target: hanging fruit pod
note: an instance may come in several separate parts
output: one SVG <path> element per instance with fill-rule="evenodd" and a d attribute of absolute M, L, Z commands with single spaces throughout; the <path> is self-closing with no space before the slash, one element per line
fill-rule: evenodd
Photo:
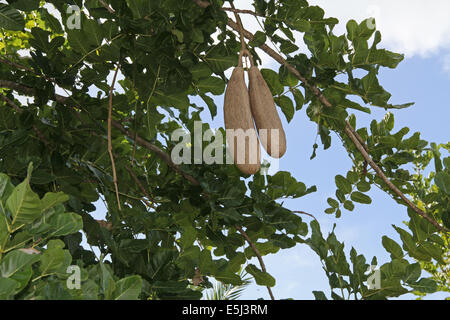
<path fill-rule="evenodd" d="M 259 138 L 263 147 L 272 158 L 280 158 L 286 153 L 286 136 L 280 118 L 278 114 L 272 94 L 258 67 L 254 66 L 252 57 L 249 57 L 250 59 L 251 66 L 248 72 L 249 78 L 249 93 L 251 109 L 255 124 L 258 131 Z"/>
<path fill-rule="evenodd" d="M 255 174 L 259 171 L 261 159 L 259 142 L 252 116 L 250 104 L 249 92 L 245 83 L 244 70 L 242 63 L 244 54 L 249 54 L 247 50 L 241 50 L 239 57 L 239 64 L 233 71 L 230 79 L 227 85 L 224 101 L 224 116 L 225 126 L 227 133 L 227 142 L 234 162 L 241 172 L 247 175 Z"/>

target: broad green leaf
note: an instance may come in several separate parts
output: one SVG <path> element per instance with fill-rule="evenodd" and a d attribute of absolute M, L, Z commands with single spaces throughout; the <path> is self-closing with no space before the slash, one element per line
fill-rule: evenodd
<path fill-rule="evenodd" d="M 31 11 L 36 10 L 38 9 L 40 4 L 40 0 L 18 0 L 15 2 L 11 3 L 11 6 L 19 10 L 24 11 Z"/>
<path fill-rule="evenodd" d="M 10 279 L 14 280 L 17 282 L 16 293 L 17 293 L 24 289 L 29 283 L 31 279 L 33 274 L 33 270 L 31 265 L 28 265 L 20 270 L 10 277 Z"/>
<path fill-rule="evenodd" d="M 7 209 L 11 212 L 12 218 L 12 223 L 11 221 L 12 228 L 25 224 L 31 223 L 38 218 L 41 214 L 41 201 L 36 193 L 33 192 L 29 184 L 29 178 L 25 178 L 27 179 L 17 186 L 9 197 L 6 203 Z"/>
<path fill-rule="evenodd" d="M 202 62 L 202 63 L 197 64 L 192 67 L 191 67 L 190 71 L 192 75 L 193 80 L 196 80 L 208 78 L 212 75 L 212 71 L 208 65 L 206 63 Z"/>
<path fill-rule="evenodd" d="M 215 73 L 220 74 L 224 71 L 232 67 L 237 65 L 237 58 L 235 55 L 229 56 L 223 56 L 216 54 L 210 54 L 204 58 L 205 62 L 208 63 L 208 64 Z"/>
<path fill-rule="evenodd" d="M 42 207 L 41 208 L 43 212 L 57 205 L 65 202 L 69 200 L 69 196 L 63 193 L 63 192 L 60 192 L 56 193 L 46 193 L 42 199 L 41 198 L 41 203 Z"/>
<path fill-rule="evenodd" d="M 421 268 L 420 263 L 415 263 L 407 266 L 405 276 L 404 274 L 403 280 L 407 283 L 412 283 L 416 282 L 419 278 L 422 272 Z"/>
<path fill-rule="evenodd" d="M 382 243 L 384 248 L 390 253 L 392 258 L 402 259 L 403 257 L 403 251 L 399 245 L 393 240 L 386 236 L 383 236 L 382 239 Z"/>
<path fill-rule="evenodd" d="M 313 294 L 315 298 L 315 300 L 328 300 L 325 295 L 323 291 L 313 291 Z"/>
<path fill-rule="evenodd" d="M 2 173 L 0 173 L 0 202 L 3 202 L 7 200 L 10 195 L 13 191 L 14 190 L 14 186 L 11 182 L 9 176 L 6 175 Z"/>
<path fill-rule="evenodd" d="M 63 265 L 64 259 L 64 250 L 60 247 L 53 247 L 44 251 L 44 252 L 41 256 L 41 262 L 40 266 L 41 276 L 45 276 L 50 275 L 57 272 L 61 267 Z"/>
<path fill-rule="evenodd" d="M 289 123 L 292 119 L 295 113 L 295 109 L 292 100 L 286 96 L 282 96 L 275 98 L 275 100 L 276 104 L 280 107 L 288 122 Z"/>
<path fill-rule="evenodd" d="M 151 2 L 144 0 L 126 0 L 126 2 L 132 13 L 135 19 L 142 19 L 147 16 L 151 13 Z"/>
<path fill-rule="evenodd" d="M 279 95 L 283 93 L 284 88 L 282 84 L 280 82 L 278 73 L 270 69 L 261 69 L 261 73 L 265 80 L 272 93 L 273 96 Z"/>
<path fill-rule="evenodd" d="M 255 281 L 258 285 L 271 287 L 275 286 L 276 281 L 275 280 L 271 275 L 258 269 L 255 265 L 251 264 L 249 264 L 246 268 L 245 270 L 254 277 Z"/>
<path fill-rule="evenodd" d="M 298 89 L 293 89 L 293 93 L 295 102 L 296 102 L 296 111 L 297 111 L 301 110 L 304 104 L 305 100 L 303 93 Z"/>
<path fill-rule="evenodd" d="M 368 196 L 360 192 L 356 191 L 351 194 L 351 199 L 355 202 L 361 203 L 364 204 L 371 204 L 372 202 L 371 198 Z"/>
<path fill-rule="evenodd" d="M 361 192 L 368 192 L 371 188 L 371 184 L 366 181 L 363 180 L 361 181 L 357 184 L 357 189 Z"/>
<path fill-rule="evenodd" d="M 268 242 L 261 243 L 257 242 L 255 245 L 261 255 L 264 256 L 268 254 L 273 254 L 277 253 L 280 249 L 280 248 L 274 245 L 271 241 L 266 241 Z M 251 257 L 256 257 L 256 255 L 251 247 L 247 247 L 245 250 L 245 254 L 248 259 L 253 258 Z"/>
<path fill-rule="evenodd" d="M 15 293 L 16 289 L 19 285 L 20 284 L 16 281 L 12 279 L 6 278 L 0 278 L 0 300 L 5 300 L 12 299 L 12 298 Z"/>
<path fill-rule="evenodd" d="M 248 43 L 249 45 L 254 47 L 258 47 L 265 43 L 266 41 L 266 35 L 264 32 L 258 31 L 254 34 L 253 40 Z"/>
<path fill-rule="evenodd" d="M 116 284 L 113 278 L 113 273 L 109 266 L 104 264 L 105 263 L 100 263 L 99 265 L 100 273 L 101 285 L 103 292 L 104 295 L 104 299 L 109 300 L 114 299 L 114 295 Z"/>
<path fill-rule="evenodd" d="M 344 192 L 344 194 L 350 194 L 352 191 L 352 186 L 350 182 L 344 177 L 341 175 L 337 175 L 335 178 L 335 180 L 336 186 Z"/>
<path fill-rule="evenodd" d="M 435 182 L 439 189 L 443 192 L 448 195 L 450 195 L 450 174 L 449 174 L 445 172 L 438 172 L 435 177 Z"/>
<path fill-rule="evenodd" d="M 208 77 L 210 78 L 205 78 L 198 81 L 196 85 L 198 89 L 202 92 L 207 93 L 205 92 L 210 92 L 214 95 L 220 95 L 224 92 L 225 88 L 225 84 L 223 80 L 217 77 Z"/>
<path fill-rule="evenodd" d="M 114 300 L 137 300 L 142 290 L 142 280 L 140 276 L 134 275 L 135 276 L 130 276 L 122 279 L 116 282 L 114 294 Z"/>
<path fill-rule="evenodd" d="M 416 290 L 423 293 L 433 293 L 437 291 L 437 285 L 435 281 L 430 278 L 422 278 L 417 282 L 413 284 L 410 284 L 411 287 Z"/>
<path fill-rule="evenodd" d="M 0 253 L 3 250 L 10 235 L 8 228 L 8 222 L 4 212 L 3 212 L 0 207 Z"/>
<path fill-rule="evenodd" d="M 81 216 L 77 214 L 73 213 L 63 213 L 52 217 L 48 223 L 51 225 L 52 229 L 51 235 L 54 237 L 68 235 L 76 232 L 83 228 L 83 222 Z"/>
<path fill-rule="evenodd" d="M 203 100 L 207 105 L 211 115 L 211 118 L 214 119 L 214 118 L 217 114 L 217 107 L 213 99 L 205 94 L 200 94 L 200 95 Z"/>
<path fill-rule="evenodd" d="M 328 198 L 327 201 L 329 205 L 333 208 L 338 208 L 339 206 L 339 202 L 332 198 Z"/>
<path fill-rule="evenodd" d="M 5 278 L 13 277 L 17 272 L 20 272 L 24 268 L 34 263 L 39 260 L 39 255 L 31 255 L 18 250 L 11 251 L 2 258 L 0 266 L 0 275 Z"/>
<path fill-rule="evenodd" d="M 0 4 L 0 28 L 3 28 L 7 30 L 18 31 L 22 30 L 25 26 L 25 21 L 21 13 L 17 10 L 8 5 L 1 3 Z"/>
<path fill-rule="evenodd" d="M 344 203 L 344 207 L 346 210 L 353 211 L 355 207 L 354 203 L 352 201 L 348 200 L 347 199 Z"/>

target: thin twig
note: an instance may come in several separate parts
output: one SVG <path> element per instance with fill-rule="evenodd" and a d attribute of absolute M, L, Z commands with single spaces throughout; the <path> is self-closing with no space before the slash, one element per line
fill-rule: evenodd
<path fill-rule="evenodd" d="M 108 154 L 109 152 L 112 167 L 113 177 L 113 181 L 115 188 L 116 198 L 118 206 L 119 211 L 121 211 L 121 207 L 119 193 L 117 177 L 115 162 L 112 150 L 112 135 L 111 131 L 112 125 L 112 119 L 113 97 L 113 93 L 116 80 L 119 69 L 119 66 L 117 66 L 114 75 L 110 89 L 109 101 L 108 122 Z"/>
<path fill-rule="evenodd" d="M 267 273 L 267 271 L 262 257 L 259 251 L 252 241 L 246 232 L 240 226 L 236 225 L 235 227 L 250 246 L 254 252 L 260 264 L 261 268 L 263 272 Z M 270 287 L 266 286 L 267 289 L 272 300 L 275 300 L 274 296 Z"/>
<path fill-rule="evenodd" d="M 115 14 L 115 10 L 108 4 L 103 0 L 99 0 L 100 3 L 106 8 L 109 13 L 114 14 Z"/>
<path fill-rule="evenodd" d="M 292 211 L 290 212 L 295 213 L 309 216 L 311 217 L 318 222 L 317 218 L 313 215 L 309 213 L 302 211 Z"/>
<path fill-rule="evenodd" d="M 247 48 L 245 41 L 245 38 L 243 32 L 243 25 L 238 13 L 235 11 L 234 13 L 236 20 L 238 24 L 240 37 L 241 45 L 241 50 L 246 50 Z M 231 7 L 234 9 L 235 9 L 234 4 L 233 2 L 230 2 Z"/>
<path fill-rule="evenodd" d="M 148 193 L 133 171 L 132 169 L 127 166 L 126 169 L 130 174 L 130 175 L 143 193 L 151 202 L 155 202 L 154 200 Z M 151 203 L 148 201 L 146 201 L 144 200 L 147 206 L 151 207 L 151 208 L 155 209 L 155 206 Z"/>
<path fill-rule="evenodd" d="M 222 10 L 227 11 L 229 11 L 235 13 L 244 14 L 248 14 L 256 16 L 265 17 L 264 15 L 256 13 L 256 12 L 249 10 L 237 9 L 233 7 L 234 8 L 223 7 Z"/>

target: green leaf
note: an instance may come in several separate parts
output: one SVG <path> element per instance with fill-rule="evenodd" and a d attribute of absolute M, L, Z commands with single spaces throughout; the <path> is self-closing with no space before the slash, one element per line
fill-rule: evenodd
<path fill-rule="evenodd" d="M 445 172 L 438 172 L 435 177 L 435 182 L 438 188 L 443 192 L 448 195 L 450 195 L 450 174 L 449 174 Z"/>
<path fill-rule="evenodd" d="M 332 198 L 328 198 L 327 201 L 329 205 L 333 208 L 338 208 L 339 206 L 339 202 Z"/>
<path fill-rule="evenodd" d="M 220 95 L 224 92 L 225 88 L 225 84 L 223 80 L 217 77 L 208 77 L 210 78 L 200 79 L 196 85 L 199 90 L 205 93 L 210 92 L 214 95 Z"/>
<path fill-rule="evenodd" d="M 0 4 L 0 28 L 3 28 L 7 30 L 18 31 L 22 30 L 25 26 L 25 21 L 21 13 L 17 10 L 8 5 L 1 3 Z"/>
<path fill-rule="evenodd" d="M 14 190 L 14 186 L 11 182 L 9 176 L 6 175 L 2 173 L 0 173 L 0 202 L 2 202 L 6 201 L 13 191 Z"/>
<path fill-rule="evenodd" d="M 416 262 L 418 263 L 411 264 L 407 266 L 405 274 L 403 277 L 403 280 L 407 283 L 412 283 L 416 282 L 419 278 L 421 274 L 422 270 L 421 269 L 420 263 Z"/>
<path fill-rule="evenodd" d="M 12 279 L 6 278 L 0 278 L 0 300 L 5 300 L 12 299 L 17 287 L 20 286 L 18 282 Z"/>
<path fill-rule="evenodd" d="M 4 246 L 5 246 L 8 239 L 9 239 L 10 235 L 8 228 L 8 222 L 4 212 L 3 212 L 0 207 L 0 252 L 5 249 Z"/>
<path fill-rule="evenodd" d="M 114 300 L 137 300 L 142 290 L 142 280 L 140 276 L 134 275 L 135 276 L 130 276 L 122 279 L 116 282 L 114 294 Z"/>
<path fill-rule="evenodd" d="M 411 287 L 416 290 L 423 293 L 433 293 L 437 291 L 437 285 L 435 281 L 429 278 L 422 278 L 417 282 L 413 284 L 410 284 Z"/>
<path fill-rule="evenodd" d="M 13 250 L 6 255 L 2 260 L 0 266 L 0 275 L 5 278 L 8 278 L 13 276 L 24 268 L 34 263 L 39 260 L 39 255 L 31 255 L 23 252 L 19 250 Z"/>
<path fill-rule="evenodd" d="M 402 250 L 400 245 L 399 245 L 393 240 L 386 236 L 383 236 L 382 239 L 382 243 L 384 248 L 391 254 L 391 258 L 394 259 L 394 258 L 401 259 L 403 258 L 403 250 Z"/>
<path fill-rule="evenodd" d="M 363 180 L 361 181 L 357 184 L 357 189 L 361 192 L 368 192 L 371 188 L 371 184 L 366 181 Z"/>
<path fill-rule="evenodd" d="M 371 71 L 363 78 L 361 80 L 363 88 L 363 97 L 367 102 L 371 102 L 372 105 L 387 108 L 387 103 L 391 96 L 388 92 L 387 93 L 381 85 L 380 85 L 375 71 Z"/>
<path fill-rule="evenodd" d="M 18 226 L 30 223 L 37 219 L 41 214 L 41 201 L 36 193 L 33 192 L 29 184 L 29 176 L 22 183 L 17 186 L 9 197 L 6 203 L 7 209 L 11 212 L 12 220 L 11 224 L 13 229 Z"/>
<path fill-rule="evenodd" d="M 132 13 L 134 18 L 138 19 L 142 19 L 143 18 L 151 13 L 151 2 L 144 0 L 126 0 L 126 2 Z"/>
<path fill-rule="evenodd" d="M 113 273 L 108 265 L 105 265 L 105 264 L 101 262 L 99 267 L 100 269 L 100 273 L 101 285 L 104 295 L 105 300 L 109 300 L 113 299 L 116 285 L 112 275 Z"/>
<path fill-rule="evenodd" d="M 233 55 L 229 56 L 223 56 L 218 54 L 212 53 L 211 54 L 205 57 L 204 56 L 204 61 L 208 63 L 208 64 L 215 73 L 220 74 L 224 71 L 232 67 L 237 65 L 238 60 L 237 56 Z"/>
<path fill-rule="evenodd" d="M 271 287 L 275 286 L 276 281 L 275 280 L 271 275 L 266 272 L 264 272 L 259 269 L 254 265 L 253 264 L 249 264 L 246 268 L 245 270 L 254 277 L 255 281 L 258 285 Z"/>
<path fill-rule="evenodd" d="M 64 255 L 64 251 L 61 247 L 57 246 L 58 247 L 53 247 L 46 249 L 42 255 L 41 253 L 41 263 L 40 267 L 41 275 L 44 276 L 50 275 L 57 272 L 63 264 L 65 256 Z"/>
<path fill-rule="evenodd" d="M 43 212 L 51 208 L 56 206 L 69 200 L 69 196 L 65 194 L 62 192 L 54 193 L 50 193 L 50 192 L 45 194 L 43 198 L 41 200 L 41 209 Z"/>
<path fill-rule="evenodd" d="M 335 178 L 335 182 L 337 187 L 345 193 L 343 194 L 350 194 L 352 191 L 352 186 L 350 182 L 344 177 L 341 175 L 337 175 Z"/>
<path fill-rule="evenodd" d="M 315 300 L 328 300 L 323 291 L 313 291 L 313 294 L 315 298 Z"/>
<path fill-rule="evenodd" d="M 46 10 L 48 9 L 42 8 L 38 11 L 40 11 L 41 17 L 44 21 L 46 26 L 47 27 L 53 31 L 57 33 L 63 33 L 63 30 L 61 25 L 58 19 L 57 19 Z M 28 0 L 24 0 L 26 1 Z"/>
<path fill-rule="evenodd" d="M 11 6 L 19 10 L 28 12 L 31 11 L 36 10 L 38 9 L 40 4 L 40 0 L 18 0 L 12 3 L 11 2 Z"/>
<path fill-rule="evenodd" d="M 348 200 L 347 199 L 344 203 L 344 207 L 346 210 L 353 211 L 355 207 L 354 203 L 352 201 Z"/>
<path fill-rule="evenodd" d="M 281 109 L 285 116 L 288 122 L 289 123 L 292 119 L 295 113 L 295 109 L 292 100 L 286 96 L 281 96 L 274 99 L 276 103 Z"/>
<path fill-rule="evenodd" d="M 371 198 L 368 196 L 360 192 L 356 191 L 351 194 L 351 199 L 355 202 L 361 203 L 364 204 L 371 204 L 372 202 Z"/>
<path fill-rule="evenodd" d="M 271 91 L 273 96 L 280 95 L 283 93 L 284 87 L 280 82 L 278 73 L 270 69 L 261 69 L 261 73 L 265 80 L 268 86 Z"/>
<path fill-rule="evenodd" d="M 204 101 L 207 105 L 211 115 L 211 118 L 214 119 L 214 118 L 217 114 L 217 107 L 213 99 L 205 94 L 200 94 L 200 96 Z"/>
<path fill-rule="evenodd" d="M 68 235 L 76 232 L 83 228 L 83 222 L 81 216 L 77 214 L 73 213 L 63 213 L 52 217 L 48 223 L 51 225 L 52 229 L 51 236 L 55 237 Z"/>
<path fill-rule="evenodd" d="M 297 111 L 301 110 L 304 104 L 305 100 L 303 93 L 298 89 L 294 89 L 293 91 L 294 99 L 296 103 L 296 111 Z"/>
<path fill-rule="evenodd" d="M 266 41 L 266 35 L 264 32 L 258 31 L 254 34 L 253 40 L 248 43 L 248 44 L 253 47 L 258 47 L 265 43 Z"/>
<path fill-rule="evenodd" d="M 190 68 L 190 71 L 192 75 L 193 80 L 196 80 L 208 78 L 212 75 L 212 71 L 209 66 L 205 63 L 200 63 L 195 65 Z"/>

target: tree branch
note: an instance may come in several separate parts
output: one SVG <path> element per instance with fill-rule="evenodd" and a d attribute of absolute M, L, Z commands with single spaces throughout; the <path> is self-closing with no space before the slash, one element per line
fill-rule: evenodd
<path fill-rule="evenodd" d="M 306 215 L 310 217 L 311 217 L 318 222 L 318 221 L 315 216 L 309 213 L 302 211 L 290 211 L 293 213 L 299 214 Z"/>
<path fill-rule="evenodd" d="M 121 208 L 119 193 L 117 175 L 114 158 L 112 150 L 112 135 L 111 131 L 112 127 L 112 120 L 113 98 L 113 93 L 116 80 L 119 69 L 119 66 L 117 66 L 113 78 L 112 83 L 110 87 L 109 98 L 109 106 L 107 124 L 108 124 L 107 131 L 108 147 L 108 151 L 110 158 L 112 167 L 113 179 L 118 207 L 119 211 L 122 211 Z"/>
<path fill-rule="evenodd" d="M 109 13 L 114 14 L 115 14 L 115 10 L 108 4 L 103 0 L 98 0 L 100 3 L 101 4 L 106 8 Z"/>
<path fill-rule="evenodd" d="M 129 173 L 132 178 L 138 186 L 143 194 L 152 202 L 156 202 L 154 200 L 148 193 L 133 171 L 130 167 L 126 166 L 126 169 Z M 149 201 L 145 201 L 144 199 L 145 204 L 150 207 L 154 209 L 155 209 L 155 206 L 151 203 Z"/>
<path fill-rule="evenodd" d="M 261 268 L 263 272 L 267 273 L 267 271 L 262 257 L 259 251 L 252 241 L 246 232 L 240 226 L 236 225 L 235 227 L 247 242 L 250 246 L 251 248 L 254 252 L 260 264 Z M 272 300 L 275 300 L 274 296 L 270 287 L 266 286 L 267 289 Z"/>

